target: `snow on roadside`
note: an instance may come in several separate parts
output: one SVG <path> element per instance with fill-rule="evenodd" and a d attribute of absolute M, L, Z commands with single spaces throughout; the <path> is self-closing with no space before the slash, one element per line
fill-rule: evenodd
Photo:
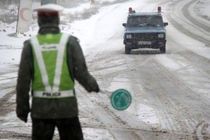
<path fill-rule="evenodd" d="M 145 0 L 140 2 L 137 0 L 131 0 L 133 1 L 126 2 L 105 7 L 101 8 L 96 15 L 94 15 L 88 19 L 87 20 L 77 21 L 74 22 L 70 25 L 72 26 L 71 31 L 80 39 L 81 43 L 82 46 L 85 52 L 90 49 L 93 48 L 100 47 L 99 44 L 109 44 L 109 40 L 112 39 L 120 39 L 122 42 L 124 27 L 123 29 L 122 23 L 126 22 L 127 15 L 128 13 L 128 9 L 130 6 L 140 11 L 146 4 Z M 106 45 L 106 49 L 112 49 L 108 47 L 110 45 Z"/>
<path fill-rule="evenodd" d="M 79 5 L 78 7 L 70 8 L 65 8 L 63 12 L 61 13 L 66 14 L 72 14 L 73 15 L 79 13 L 80 14 L 84 12 L 86 12 L 84 11 L 90 8 L 90 3 L 88 2 L 89 3 L 84 3 Z"/>
<path fill-rule="evenodd" d="M 22 43 L 24 40 L 24 38 L 20 37 L 22 38 L 19 38 L 15 37 L 16 27 L 16 22 L 10 23 L 12 24 L 7 24 L 0 21 L 0 32 L 1 42 L 0 46 L 2 47 L 3 46 L 7 47 L 20 48 L 22 44 Z"/>
<path fill-rule="evenodd" d="M 10 23 L 12 24 L 7 24 L 0 21 L 0 36 L 1 40 L 0 47 L 0 72 L 6 71 L 4 70 L 7 69 L 7 65 L 11 65 L 9 64 L 15 65 L 19 64 L 21 52 L 22 51 L 23 43 L 26 40 L 31 36 L 28 36 L 34 32 L 30 31 L 24 35 L 16 35 L 16 22 Z M 0 11 L 1 13 L 1 9 Z"/>
<path fill-rule="evenodd" d="M 110 2 L 116 2 L 118 0 L 94 0 L 99 3 Z"/>
<path fill-rule="evenodd" d="M 91 48 L 93 47 L 100 42 L 100 43 L 105 42 L 107 41 L 109 37 L 113 35 L 120 27 L 121 31 L 119 34 L 122 33 L 123 29 L 121 25 L 122 21 L 123 23 L 122 17 L 125 17 L 126 19 L 127 13 L 127 9 L 123 10 L 126 12 L 118 14 L 120 13 L 118 11 L 117 13 L 118 17 L 120 16 L 121 18 L 116 18 L 116 11 L 113 10 L 116 8 L 116 5 L 112 6 L 105 7 L 100 10 L 99 9 L 99 13 L 86 20 L 78 21 L 73 22 L 71 31 L 75 33 L 73 34 L 79 38 L 81 42 L 81 46 L 83 47 L 84 51 L 86 51 Z M 108 14 L 107 11 L 110 11 Z M 115 25 L 118 24 L 117 26 Z M 106 21 L 105 19 L 106 17 Z"/>

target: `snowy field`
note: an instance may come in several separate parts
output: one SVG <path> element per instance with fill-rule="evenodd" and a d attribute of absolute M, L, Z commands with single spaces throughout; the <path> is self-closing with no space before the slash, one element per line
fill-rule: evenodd
<path fill-rule="evenodd" d="M 61 16 L 61 23 L 60 27 L 63 32 L 69 33 L 79 38 L 82 48 L 84 52 L 89 70 L 96 78 L 99 83 L 102 92 L 98 94 L 95 93 L 89 94 L 77 83 L 76 88 L 80 112 L 80 118 L 83 129 L 85 140 L 156 140 L 175 140 L 179 139 L 190 140 L 210 140 L 210 134 L 210 44 L 210 4 L 209 0 L 174 0 L 172 1 L 164 0 L 96 0 L 95 4 L 91 6 L 89 1 L 85 1 L 71 8 L 65 8 Z M 0 86 L 0 139 L 5 140 L 9 140 L 30 139 L 31 129 L 31 120 L 26 124 L 17 119 L 15 113 L 15 97 L 14 93 L 17 75 L 17 72 L 24 40 L 28 39 L 32 36 L 37 34 L 38 30 L 35 18 L 28 33 L 16 35 L 16 21 L 10 22 L 0 21 Z M 170 23 L 167 29 L 167 47 L 166 54 L 160 54 L 154 50 L 147 52 L 137 50 L 130 55 L 124 55 L 123 35 L 124 29 L 122 25 L 126 20 L 129 6 L 137 11 L 142 12 L 156 11 L 157 5 L 162 5 L 164 20 Z M 109 97 L 113 91 L 119 88 L 123 88 L 127 89 L 131 92 L 133 99 L 132 105 L 125 111 L 117 111 L 112 108 L 110 104 Z M 9 11 L 0 10 L 1 19 L 6 19 L 6 13 L 12 10 L 17 15 L 17 6 L 10 6 Z M 58 139 L 58 134 L 56 130 L 54 139 Z M 39 6 L 36 2 L 33 7 Z"/>

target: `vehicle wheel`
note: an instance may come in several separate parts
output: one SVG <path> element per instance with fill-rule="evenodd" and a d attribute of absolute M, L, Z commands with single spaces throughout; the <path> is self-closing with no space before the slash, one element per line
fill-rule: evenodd
<path fill-rule="evenodd" d="M 166 47 L 164 46 L 165 47 L 161 47 L 160 50 L 161 53 L 165 53 L 166 51 Z"/>
<path fill-rule="evenodd" d="M 127 47 L 125 47 L 125 54 L 130 54 L 131 49 Z"/>

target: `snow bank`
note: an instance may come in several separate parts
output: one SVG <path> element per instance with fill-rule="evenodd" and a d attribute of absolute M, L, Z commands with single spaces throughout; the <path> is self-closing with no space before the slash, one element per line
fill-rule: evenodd
<path fill-rule="evenodd" d="M 89 3 L 85 3 L 78 6 L 79 7 L 69 8 L 65 8 L 63 12 L 63 14 L 73 14 L 71 15 L 76 14 L 77 14 L 85 12 L 85 10 L 89 9 L 90 8 L 90 4 Z"/>
<path fill-rule="evenodd" d="M 0 45 L 3 46 L 12 46 L 19 47 L 22 45 L 22 41 L 25 39 L 15 37 L 16 26 L 16 22 L 15 22 L 11 24 L 2 23 L 0 20 L 0 31 L 1 43 Z"/>
<path fill-rule="evenodd" d="M 78 21 L 73 22 L 71 25 L 71 30 L 74 34 L 76 36 L 81 40 L 81 44 L 85 52 L 89 49 L 95 47 L 100 47 L 99 44 L 106 44 L 106 49 L 110 49 L 108 44 L 109 44 L 110 39 L 121 39 L 122 41 L 124 28 L 122 25 L 122 23 L 126 22 L 127 15 L 128 13 L 128 9 L 130 6 L 139 11 L 143 8 L 146 3 L 143 1 L 139 2 L 138 0 L 133 0 L 135 1 L 124 2 L 126 3 L 117 4 L 101 8 L 97 14 L 86 20 Z"/>
<path fill-rule="evenodd" d="M 95 0 L 95 2 L 102 4 L 108 2 L 116 2 L 118 0 Z"/>
<path fill-rule="evenodd" d="M 15 22 L 11 24 L 2 23 L 0 20 L 0 36 L 1 40 L 0 47 L 0 65 L 1 70 L 6 68 L 3 67 L 2 64 L 19 64 L 20 56 L 23 45 L 23 42 L 31 36 L 25 35 L 27 36 L 21 35 L 16 35 L 16 22 Z M 29 34 L 28 32 L 27 34 Z"/>

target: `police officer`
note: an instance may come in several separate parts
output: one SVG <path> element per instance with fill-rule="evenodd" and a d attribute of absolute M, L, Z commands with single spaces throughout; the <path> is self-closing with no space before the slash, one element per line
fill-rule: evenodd
<path fill-rule="evenodd" d="M 83 136 L 82 131 L 78 117 L 78 111 L 77 100 L 75 94 L 74 84 L 76 79 L 88 92 L 99 92 L 99 88 L 96 80 L 92 77 L 88 71 L 82 50 L 76 37 L 66 34 L 60 32 L 59 25 L 59 11 L 63 8 L 54 4 L 48 4 L 42 6 L 36 10 L 38 14 L 38 21 L 39 29 L 38 34 L 30 39 L 25 41 L 20 62 L 17 83 L 16 89 L 17 93 L 16 101 L 17 105 L 16 109 L 17 117 L 26 123 L 28 114 L 31 111 L 32 125 L 32 140 L 51 140 L 53 137 L 55 127 L 57 126 L 61 140 L 82 140 Z M 32 105 L 30 108 L 29 99 L 29 94 L 30 88 L 32 95 Z"/>

